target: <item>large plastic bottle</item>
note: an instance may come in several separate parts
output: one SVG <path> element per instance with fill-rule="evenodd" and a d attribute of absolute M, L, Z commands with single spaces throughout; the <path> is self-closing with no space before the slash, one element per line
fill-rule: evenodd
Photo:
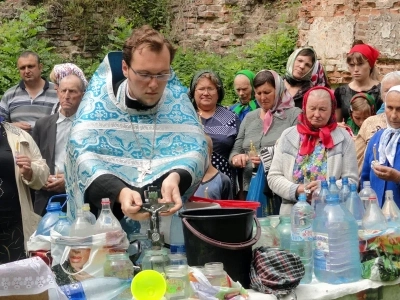
<path fill-rule="evenodd" d="M 170 250 L 172 254 L 181 253 L 186 253 L 184 236 L 183 232 L 182 221 L 177 212 L 172 217 L 170 228 Z"/>
<path fill-rule="evenodd" d="M 343 177 L 342 180 L 342 188 L 340 190 L 339 195 L 340 203 L 345 203 L 350 193 L 350 190 L 348 177 Z"/>
<path fill-rule="evenodd" d="M 57 232 L 61 234 L 63 236 L 69 236 L 70 234 L 71 223 L 64 212 L 60 212 L 59 217 L 59 219 L 55 225 L 53 229 Z"/>
<path fill-rule="evenodd" d="M 346 208 L 350 211 L 356 220 L 358 225 L 358 228 L 361 229 L 362 227 L 362 220 L 364 216 L 365 212 L 364 206 L 357 192 L 357 185 L 355 184 L 350 184 L 350 194 L 349 194 L 345 203 Z"/>
<path fill-rule="evenodd" d="M 78 209 L 77 212 L 76 218 L 72 224 L 70 230 L 70 236 L 81 237 L 85 237 L 93 235 L 95 233 L 93 225 L 88 222 L 83 213 L 82 209 Z"/>
<path fill-rule="evenodd" d="M 294 253 L 300 256 L 302 262 L 305 268 L 305 274 L 300 283 L 310 283 L 312 279 L 313 270 L 312 253 L 313 236 L 312 235 L 312 224 L 313 210 L 311 206 L 307 203 L 307 196 L 303 193 L 299 195 L 298 201 L 293 207 L 291 213 L 291 230 L 292 228 L 291 239 L 290 252 Z"/>
<path fill-rule="evenodd" d="M 111 210 L 110 205 L 110 200 L 107 198 L 103 198 L 101 202 L 102 204 L 102 209 L 100 214 L 94 226 L 95 226 L 95 232 L 97 233 L 101 233 L 120 230 L 122 231 L 122 228 L 120 223 L 116 217 L 114 215 Z"/>
<path fill-rule="evenodd" d="M 359 253 L 358 232 L 358 226 L 356 221 L 349 211 L 339 204 L 339 194 L 335 194 L 327 196 L 327 203 L 324 208 L 322 214 L 317 216 L 314 220 L 313 227 L 313 232 L 315 241 L 314 256 L 314 274 L 319 281 L 334 284 L 339 284 L 358 281 L 361 277 L 361 266 Z"/>
<path fill-rule="evenodd" d="M 372 195 L 369 198 L 369 203 L 367 207 L 366 211 L 362 220 L 362 225 L 363 229 L 368 230 L 381 230 L 383 231 L 387 229 L 387 223 L 386 218 L 383 213 L 378 204 L 376 196 Z"/>
<path fill-rule="evenodd" d="M 314 210 L 315 215 L 319 214 L 320 212 L 323 208 L 326 202 L 326 198 L 329 194 L 328 185 L 327 181 L 323 180 L 322 180 L 320 184 L 320 189 L 316 189 L 313 194 L 312 197 L 312 201 L 311 205 Z"/>
<path fill-rule="evenodd" d="M 262 218 L 258 218 L 261 228 L 261 234 L 260 238 L 257 242 L 253 247 L 253 249 L 263 246 L 266 247 L 279 247 L 280 243 L 277 228 L 272 227 L 270 223 L 270 219 L 268 217 L 264 217 Z M 253 235 L 255 235 L 257 228 L 255 224 L 253 224 Z"/>
<path fill-rule="evenodd" d="M 335 176 L 330 176 L 329 179 L 329 185 L 328 189 L 330 194 L 338 194 L 339 196 L 340 190 L 337 185 L 336 183 L 336 179 Z"/>
<path fill-rule="evenodd" d="M 364 181 L 363 184 L 363 188 L 359 193 L 359 195 L 363 203 L 365 209 L 366 211 L 369 204 L 369 197 L 371 196 L 375 196 L 376 199 L 377 197 L 377 196 L 374 190 L 371 188 L 370 181 Z"/>
<path fill-rule="evenodd" d="M 118 299 L 118 296 L 128 288 L 130 287 L 132 279 L 121 279 L 113 277 L 101 277 L 99 278 L 92 278 L 77 282 L 72 284 L 60 286 L 61 289 L 68 298 L 68 299 L 81 300 L 103 300 Z M 48 299 L 58 299 L 56 298 L 52 298 L 50 294 Z"/>
<path fill-rule="evenodd" d="M 384 204 L 382 208 L 382 211 L 386 218 L 389 227 L 395 228 L 399 228 L 400 226 L 400 211 L 393 198 L 393 191 L 388 189 L 385 193 L 385 200 Z"/>
<path fill-rule="evenodd" d="M 279 237 L 280 244 L 280 248 L 284 250 L 290 251 L 291 237 L 291 217 L 288 213 L 287 215 L 280 215 L 280 222 L 276 229 L 277 229 Z"/>
<path fill-rule="evenodd" d="M 36 231 L 36 235 L 39 235 L 50 236 L 50 229 L 52 229 L 58 221 L 59 219 L 59 215 L 61 211 L 61 206 L 59 202 L 50 202 L 47 206 L 46 208 L 47 212 L 43 217 L 39 223 Z"/>
<path fill-rule="evenodd" d="M 90 204 L 88 203 L 84 203 L 82 208 L 84 217 L 87 219 L 90 224 L 94 225 L 96 222 L 96 218 L 94 214 L 90 212 Z"/>

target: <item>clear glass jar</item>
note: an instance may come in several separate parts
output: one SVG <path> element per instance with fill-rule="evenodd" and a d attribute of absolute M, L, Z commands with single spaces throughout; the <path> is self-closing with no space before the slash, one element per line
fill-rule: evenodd
<path fill-rule="evenodd" d="M 170 254 L 168 255 L 170 259 L 170 264 L 173 265 L 188 265 L 187 258 L 185 254 L 180 253 L 176 253 L 174 254 Z"/>
<path fill-rule="evenodd" d="M 280 248 L 287 251 L 290 251 L 291 233 L 291 217 L 288 213 L 287 215 L 281 215 L 280 218 L 280 222 L 277 228 L 278 233 L 280 241 Z"/>
<path fill-rule="evenodd" d="M 106 256 L 107 257 L 104 266 L 104 277 L 113 277 L 121 279 L 132 279 L 134 275 L 134 267 L 127 253 L 111 253 Z M 132 295 L 129 287 L 121 293 L 117 298 L 123 300 L 128 300 L 132 299 Z"/>
<path fill-rule="evenodd" d="M 165 295 L 168 300 L 189 299 L 191 289 L 190 288 L 189 278 L 188 265 L 171 265 L 165 267 L 165 274 L 167 286 L 166 294 Z"/>
<path fill-rule="evenodd" d="M 211 285 L 215 286 L 224 287 L 229 287 L 231 286 L 228 277 L 227 273 L 224 271 L 224 267 L 223 263 L 217 262 L 209 262 L 211 263 L 206 263 L 204 267 L 204 274 L 207 278 Z"/>
<path fill-rule="evenodd" d="M 159 250 L 153 250 L 149 249 L 145 250 L 145 255 L 142 261 L 142 270 L 153 270 L 157 271 L 161 273 L 165 273 L 165 267 L 169 265 L 170 265 L 170 260 L 168 256 L 168 252 L 167 249 L 163 248 Z"/>

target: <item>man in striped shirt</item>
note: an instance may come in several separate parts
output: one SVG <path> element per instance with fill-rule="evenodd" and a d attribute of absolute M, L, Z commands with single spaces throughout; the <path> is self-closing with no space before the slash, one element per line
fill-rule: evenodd
<path fill-rule="evenodd" d="M 50 115 L 53 107 L 58 101 L 57 94 L 53 84 L 41 76 L 43 66 L 40 62 L 39 56 L 35 53 L 30 51 L 25 51 L 19 57 L 17 63 L 17 67 L 20 73 L 21 81 L 16 85 L 7 90 L 0 101 L 0 116 L 3 116 L 7 122 L 10 122 L 24 130 L 31 133 L 35 123 L 39 119 L 45 116 Z"/>

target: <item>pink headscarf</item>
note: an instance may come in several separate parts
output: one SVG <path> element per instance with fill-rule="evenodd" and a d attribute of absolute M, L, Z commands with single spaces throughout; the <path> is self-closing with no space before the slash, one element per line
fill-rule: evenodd
<path fill-rule="evenodd" d="M 285 109 L 294 107 L 294 103 L 293 99 L 289 93 L 286 89 L 284 83 L 282 79 L 275 71 L 271 70 L 260 70 L 257 74 L 261 72 L 269 72 L 273 75 L 275 83 L 275 94 L 274 105 L 271 109 L 267 111 L 264 118 L 263 127 L 263 134 L 265 135 L 268 131 L 272 123 L 274 115 L 275 116 L 281 119 L 286 119 Z M 261 107 L 260 103 L 259 104 Z"/>
<path fill-rule="evenodd" d="M 377 59 L 379 55 L 380 54 L 378 50 L 369 45 L 365 44 L 358 44 L 354 46 L 353 46 L 349 53 L 348 54 L 354 53 L 356 52 L 360 53 L 367 58 L 368 61 L 371 68 L 373 68 Z"/>

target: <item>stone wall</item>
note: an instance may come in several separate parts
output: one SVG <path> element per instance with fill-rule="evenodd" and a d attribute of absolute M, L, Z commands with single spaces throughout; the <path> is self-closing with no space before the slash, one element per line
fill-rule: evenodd
<path fill-rule="evenodd" d="M 299 45 L 309 45 L 315 48 L 320 60 L 326 67 L 331 83 L 342 83 L 350 81 L 350 75 L 347 71 L 346 54 L 351 48 L 354 40 L 360 40 L 377 48 L 381 53 L 377 63 L 377 69 L 380 77 L 391 71 L 400 70 L 400 44 L 399 40 L 400 26 L 400 1 L 388 0 L 360 0 L 356 1 L 350 0 L 303 0 L 299 15 Z"/>
<path fill-rule="evenodd" d="M 230 46 L 241 46 L 260 37 L 263 34 L 269 33 L 288 24 L 295 25 L 300 5 L 300 1 L 296 0 L 271 1 L 265 0 L 173 0 L 172 9 L 174 18 L 172 21 L 172 35 L 175 41 L 182 46 L 208 50 L 223 53 Z"/>

